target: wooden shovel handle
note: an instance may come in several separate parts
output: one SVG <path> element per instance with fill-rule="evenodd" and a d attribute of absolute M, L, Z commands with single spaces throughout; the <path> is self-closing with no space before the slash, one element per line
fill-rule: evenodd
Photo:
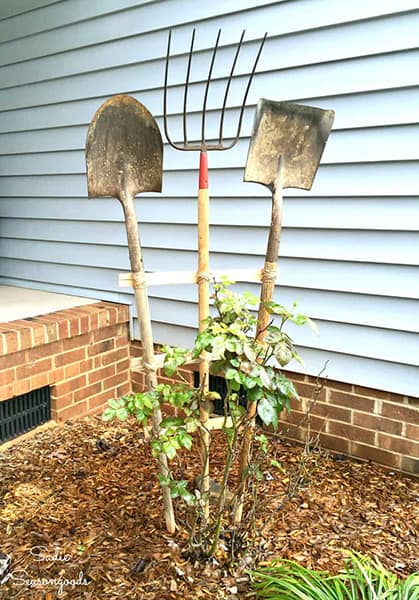
<path fill-rule="evenodd" d="M 267 247 L 266 258 L 262 278 L 262 283 L 256 336 L 259 341 L 263 341 L 266 334 L 266 330 L 271 318 L 263 303 L 267 302 L 272 300 L 275 286 L 275 280 L 277 268 L 277 260 L 279 252 L 279 247 L 282 219 L 282 210 L 283 200 L 279 176 L 275 186 L 273 189 L 271 222 Z M 234 521 L 237 526 L 242 520 L 244 491 L 246 490 L 247 473 L 253 438 L 255 419 L 257 408 L 257 402 L 248 403 L 247 412 L 248 428 L 246 429 L 240 454 L 239 461 L 239 475 L 240 473 L 238 492 L 239 497 L 234 516 Z"/>
<path fill-rule="evenodd" d="M 154 366 L 154 349 L 149 305 L 146 284 L 144 278 L 139 278 L 134 284 L 134 291 L 141 337 L 144 363 L 147 367 L 146 372 L 146 385 L 149 390 L 154 390 L 157 386 L 157 375 Z M 144 269 L 142 253 L 139 237 L 138 226 L 135 210 L 133 197 L 129 193 L 122 194 L 120 199 L 124 212 L 131 269 L 134 274 L 144 274 Z M 164 511 L 167 531 L 171 533 L 175 533 L 176 525 L 170 488 L 166 485 L 162 485 Z M 158 438 L 160 431 L 160 425 L 162 418 L 161 410 L 158 408 L 153 411 L 153 436 Z M 169 473 L 166 454 L 160 453 L 158 457 L 160 475 L 167 480 Z"/>

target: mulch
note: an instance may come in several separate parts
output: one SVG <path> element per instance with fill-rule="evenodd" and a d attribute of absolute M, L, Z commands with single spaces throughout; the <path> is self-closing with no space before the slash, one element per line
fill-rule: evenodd
<path fill-rule="evenodd" d="M 2 559 L 7 554 L 13 558 L 7 572 L 14 575 L 0 586 L 0 599 L 80 599 L 87 600 L 140 599 L 149 600 L 253 598 L 244 569 L 256 558 L 259 562 L 278 557 L 293 559 L 308 567 L 337 572 L 344 563 L 343 549 L 351 549 L 379 559 L 387 567 L 402 576 L 419 570 L 417 540 L 419 481 L 371 464 L 328 454 L 316 448 L 307 455 L 302 447 L 275 438 L 272 442 L 273 455 L 283 468 L 265 469 L 256 513 L 257 552 L 242 555 L 241 569 L 235 571 L 223 565 L 221 560 L 204 563 L 188 559 L 184 551 L 187 545 L 184 509 L 178 505 L 179 531 L 172 537 L 165 532 L 162 516 L 160 487 L 155 477 L 156 465 L 137 423 L 105 424 L 98 418 L 90 418 L 47 429 L 0 452 L 0 582 Z M 184 452 L 176 466 L 177 473 L 192 482 L 198 471 L 198 454 Z M 213 473 L 221 472 L 225 450 L 221 433 L 216 433 L 211 453 Z"/>

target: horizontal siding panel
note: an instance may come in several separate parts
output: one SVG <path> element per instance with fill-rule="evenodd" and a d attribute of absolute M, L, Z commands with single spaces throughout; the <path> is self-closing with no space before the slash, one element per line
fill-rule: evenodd
<path fill-rule="evenodd" d="M 348 355 L 329 352 L 306 348 L 298 348 L 306 366 L 305 370 L 294 361 L 290 366 L 292 371 L 307 373 L 314 376 L 322 372 L 322 376 L 326 376 L 330 379 L 350 383 L 354 382 L 358 385 L 380 389 L 385 385 L 385 389 L 395 393 L 409 395 L 415 397 L 419 397 L 419 368 L 392 362 L 386 362 L 355 356 L 348 357 Z M 155 342 L 190 347 L 193 342 L 195 330 L 183 328 L 169 324 L 155 322 L 153 328 Z M 138 323 L 135 322 L 134 331 L 138 338 Z M 385 382 L 383 385 L 383 373 L 385 373 Z M 348 362 L 352 366 L 348 370 Z"/>
<path fill-rule="evenodd" d="M 289 68 L 306 65 L 403 50 L 417 47 L 417 32 L 419 28 L 419 12 L 390 16 L 370 21 L 345 24 L 325 29 L 311 30 L 293 35 L 275 36 L 268 39 L 260 64 L 260 71 Z M 137 64 L 161 59 L 167 43 L 167 32 L 160 30 L 93 46 L 68 51 L 11 65 L 0 67 L 0 79 L 3 83 L 3 87 L 9 87 L 117 67 L 128 63 Z M 267 23 L 276 18 L 280 8 L 277 4 L 263 8 L 264 22 L 258 25 L 252 22 L 245 38 L 259 37 L 263 34 Z M 201 49 L 213 42 L 214 32 L 214 23 L 209 20 L 199 25 L 197 47 Z M 231 32 L 225 20 L 231 21 L 231 17 L 225 19 L 218 17 L 216 26 L 223 29 L 220 47 L 235 40 L 240 35 L 236 25 Z M 173 48 L 180 50 L 176 37 L 188 38 L 186 28 L 181 26 L 180 31 L 174 30 Z M 243 65 L 249 64 L 251 60 L 249 53 L 244 50 Z M 400 36 L 391 35 L 395 27 L 400 31 Z M 91 10 L 97 10 L 96 6 L 88 4 Z M 219 63 L 228 64 L 227 57 Z M 36 26 L 33 17 L 30 25 Z M 239 60 L 238 72 L 242 71 Z M 8 36 L 13 37 L 9 29 Z"/>
<path fill-rule="evenodd" d="M 419 357 L 416 351 L 417 347 L 417 335 L 369 327 L 367 336 L 362 327 L 357 325 L 336 324 L 324 321 L 318 323 L 320 335 L 316 336 L 312 331 L 307 328 L 292 326 L 287 328 L 287 333 L 291 335 L 296 344 L 305 348 L 318 349 L 322 348 L 326 351 L 354 355 L 407 364 L 414 366 L 419 366 Z M 197 306 L 173 300 L 150 298 L 150 308 L 152 319 L 161 322 L 174 323 L 189 328 L 194 328 L 198 320 Z M 359 339 L 363 340 L 361 345 Z"/>
<path fill-rule="evenodd" d="M 368 265 L 361 263 L 284 258 L 279 260 L 279 280 L 282 285 L 295 288 L 301 288 L 393 297 L 419 299 L 419 269 L 415 267 L 388 265 Z M 192 252 L 159 250 L 144 248 L 144 258 L 146 269 L 151 271 L 196 270 L 196 254 Z M 212 269 L 261 268 L 261 257 L 213 253 Z M 3 257 L 2 262 L 2 273 L 13 266 L 17 271 L 38 270 L 38 265 L 42 264 L 46 274 L 50 265 L 52 271 L 60 265 L 55 263 L 31 261 L 27 259 L 19 260 Z M 86 286 L 91 285 L 90 270 L 102 270 L 95 267 L 86 267 Z M 118 275 L 115 269 L 113 287 L 117 285 Z M 72 269 L 73 265 L 63 265 L 64 268 Z M 77 271 L 84 266 L 73 266 Z M 107 269 L 108 265 L 103 265 L 103 272 Z"/>
<path fill-rule="evenodd" d="M 277 95 L 277 99 L 295 101 L 327 109 L 333 107 L 335 114 L 334 130 L 348 128 L 390 125 L 408 123 L 417 123 L 419 119 L 419 86 L 415 87 L 399 90 L 386 90 L 347 95 L 318 98 L 311 95 L 305 98 L 291 96 L 283 89 Z M 85 125 L 85 131 L 96 110 L 108 96 L 45 106 L 0 112 L 0 133 L 26 131 L 30 134 L 35 130 L 52 129 L 49 135 L 59 140 L 62 131 L 54 131 L 54 128 Z M 162 114 L 162 95 L 139 91 L 132 91 L 134 95 L 151 110 L 156 117 Z M 249 99 L 244 115 L 243 135 L 250 135 L 255 106 L 256 97 Z M 174 135 L 180 135 L 181 118 L 171 116 L 168 120 Z M 238 109 L 230 109 L 226 132 L 231 131 L 231 123 L 237 123 Z M 219 111 L 209 111 L 208 121 L 210 128 L 216 127 L 219 119 Z M 189 115 L 193 128 L 199 119 L 199 115 Z M 83 140 L 86 134 L 79 130 L 79 140 Z M 38 149 L 43 149 L 42 139 Z M 161 118 L 157 119 L 162 129 Z M 114 89 L 112 93 L 116 93 L 121 90 Z M 275 97 L 272 92 L 269 97 Z M 179 112 L 182 106 L 178 104 Z M 152 98 L 153 106 L 149 103 Z"/>
<path fill-rule="evenodd" d="M 21 19 L 24 15 L 22 14 L 37 9 L 45 7 L 43 6 L 51 5 L 57 2 L 57 0 L 14 0 L 12 3 L 8 2 L 4 2 L 0 3 L 0 19 L 10 23 L 12 18 L 19 16 L 16 18 Z"/>
<path fill-rule="evenodd" d="M 296 189 L 288 189 L 285 195 L 290 197 L 329 196 L 337 196 L 344 191 L 345 196 L 415 196 L 419 189 L 419 171 L 416 161 L 396 163 L 377 163 L 350 165 L 320 165 L 311 193 Z M 27 176 L 12 177 L 4 176 L 0 179 L 0 192 L 3 197 L 22 196 L 56 197 L 69 196 L 87 196 L 87 183 L 85 175 L 69 175 Z M 264 186 L 242 182 L 243 169 L 219 170 L 210 172 L 210 196 L 224 197 L 226 190 L 234 190 L 234 196 L 253 197 L 267 196 Z M 197 173 L 190 171 L 174 172 L 170 171 L 165 173 L 164 192 L 174 197 L 195 196 L 197 184 Z M 343 191 L 341 182 L 346 182 Z"/>
<path fill-rule="evenodd" d="M 398 53 L 346 60 L 279 71 L 262 72 L 256 77 L 250 93 L 250 98 L 256 99 L 265 95 L 268 88 L 272 97 L 278 97 L 286 90 L 289 98 L 303 98 L 311 95 L 324 96 L 362 92 L 369 90 L 396 88 L 419 85 L 416 68 L 419 58 L 419 50 L 412 50 Z M 144 81 L 143 92 L 144 98 L 149 97 L 149 101 L 145 102 L 153 114 L 157 112 L 161 99 L 161 89 L 164 73 L 164 60 L 124 67 L 94 73 L 77 75 L 61 79 L 0 90 L 0 110 L 8 110 L 85 98 L 110 95 L 124 90 L 131 93 L 137 90 L 139 81 Z M 177 69 L 169 82 L 175 88 L 169 91 L 171 106 L 182 106 L 183 90 L 185 75 Z M 192 111 L 201 110 L 204 84 L 191 80 L 188 109 Z M 248 76 L 235 78 L 229 97 L 229 106 L 240 106 L 243 95 L 243 89 Z M 225 86 L 225 81 L 217 79 L 210 88 L 207 105 L 210 109 L 218 108 Z M 258 46 L 257 42 L 248 44 L 254 56 Z M 223 64 L 222 72 L 225 77 L 228 72 Z M 174 59 L 174 68 L 178 59 Z M 207 57 L 207 64 L 211 53 Z"/>
<path fill-rule="evenodd" d="M 356 163 L 413 160 L 418 158 L 417 140 L 419 136 L 419 124 L 400 127 L 359 129 L 333 132 L 322 158 L 322 164 Z M 84 129 L 79 139 L 78 147 L 72 150 L 47 152 L 30 152 L 27 148 L 25 153 L 15 154 L 5 145 L 0 151 L 0 175 L 52 174 L 63 174 L 63 164 L 66 173 L 85 173 L 85 141 L 86 133 Z M 210 157 L 210 165 L 212 169 L 223 168 L 242 168 L 246 161 L 250 138 L 244 136 L 229 153 L 213 152 Z M 164 152 L 164 165 L 167 170 L 186 170 L 196 168 L 197 154 L 190 152 L 184 153 L 176 151 L 165 143 Z"/>
<path fill-rule="evenodd" d="M 288 228 L 309 229 L 419 231 L 419 203 L 416 197 L 354 198 L 317 198 L 285 198 L 284 203 L 283 227 Z M 58 198 L 32 198 L 2 198 L 0 202 L 0 217 L 19 219 L 39 219 L 75 221 L 99 221 L 121 223 L 123 218 L 122 207 L 116 199 Z M 210 198 L 210 221 L 212 225 L 267 227 L 270 223 L 271 205 L 271 198 Z M 135 202 L 137 216 L 140 223 L 197 224 L 197 202 L 195 198 L 184 199 L 155 196 L 138 197 Z"/>
<path fill-rule="evenodd" d="M 0 43 L 11 40 L 25 37 L 40 32 L 76 22 L 82 21 L 108 13 L 114 12 L 138 5 L 147 4 L 157 0 L 102 0 L 98 3 L 91 3 L 84 0 L 66 0 L 62 2 L 55 0 L 29 0 L 24 0 L 23 6 L 25 11 L 30 9 L 30 12 L 5 19 L 0 22 Z M 13 0 L 16 5 L 20 0 Z M 0 9 L 0 18 L 2 18 L 2 13 Z"/>
<path fill-rule="evenodd" d="M 320 259 L 372 263 L 411 265 L 419 265 L 419 254 L 412 253 L 412 248 L 419 247 L 419 233 L 401 232 L 343 231 L 283 229 L 281 236 L 281 257 Z M 49 228 L 46 220 L 32 220 L 29 226 L 25 220 L 17 219 L 4 219 L 2 226 L 2 236 L 19 240 L 73 241 L 82 244 L 103 244 L 105 240 L 112 240 L 112 246 L 126 246 L 126 234 L 125 227 L 122 223 L 82 221 L 75 228 L 72 222 L 57 221 Z M 267 240 L 267 231 L 260 227 L 233 227 L 212 226 L 210 233 L 210 251 L 234 254 L 264 256 Z M 196 226 L 188 225 L 166 225 L 143 223 L 140 232 L 143 247 L 192 251 L 196 249 Z M 11 251 L 16 252 L 18 248 L 12 246 Z"/>
<path fill-rule="evenodd" d="M 359 325 L 419 333 L 419 303 L 415 300 L 333 292 L 329 290 L 322 290 L 287 287 L 283 285 L 281 276 L 275 292 L 275 300 L 286 307 L 290 307 L 297 301 L 297 309 L 301 314 L 305 314 L 316 320 Z M 186 302 L 196 302 L 197 292 L 196 286 L 182 285 L 172 286 L 153 286 L 148 290 L 151 297 L 166 299 L 174 299 Z M 238 292 L 249 291 L 259 297 L 260 289 L 259 284 L 241 283 L 234 285 L 233 289 Z"/>
<path fill-rule="evenodd" d="M 266 24 L 274 22 L 277 34 L 284 34 L 307 30 L 394 13 L 394 0 L 388 0 L 369 4 L 358 1 L 345 5 L 337 4 L 331 0 L 302 0 L 298 2 L 269 2 L 265 0 L 243 0 L 232 2 L 214 0 L 206 6 L 204 15 L 200 3 L 192 3 L 188 0 L 176 0 L 176 10 L 170 10 L 168 6 L 173 7 L 173 0 L 167 0 L 160 2 L 157 11 L 155 6 L 139 6 L 119 13 L 117 19 L 112 15 L 99 16 L 95 19 L 67 25 L 66 16 L 62 14 L 64 26 L 19 40 L 11 40 L 4 44 L 6 51 L 5 57 L 12 56 L 15 62 L 50 54 L 52 48 L 59 52 L 135 35 L 143 32 L 177 27 L 186 24 L 189 29 L 191 23 L 214 19 L 213 28 L 221 26 L 231 32 L 244 26 L 259 35 L 266 30 Z M 402 7 L 398 7 L 398 12 L 411 11 L 418 8 L 415 0 L 404 0 Z M 96 1 L 91 10 L 99 12 Z M 7 64 L 8 60 L 4 57 L 3 64 Z M 70 1 L 68 10 L 74 1 Z M 78 14 L 76 8 L 73 14 Z"/>
<path fill-rule="evenodd" d="M 236 2 L 230 2 L 229 7 L 224 0 L 213 0 L 206 8 L 205 18 L 203 20 L 202 7 L 197 3 L 192 3 L 188 0 L 176 0 L 176 10 L 169 9 L 173 6 L 173 0 L 162 0 L 156 8 L 155 3 L 135 6 L 130 10 L 120 11 L 116 18 L 111 14 L 67 25 L 20 39 L 11 40 L 4 43 L 5 53 L 2 64 L 8 64 L 7 56 L 12 57 L 13 63 L 50 54 L 53 47 L 56 53 L 98 44 L 109 41 L 130 36 L 135 36 L 146 31 L 160 30 L 187 24 L 187 31 L 191 28 L 190 24 L 196 22 L 213 18 L 218 21 L 225 12 L 233 13 L 255 8 L 271 3 L 266 0 L 240 0 L 240 4 Z M 252 21 L 258 13 L 255 11 L 252 15 Z M 261 15 L 260 19 L 261 23 L 265 17 Z M 98 2 L 92 3 L 97 6 Z"/>
<path fill-rule="evenodd" d="M 0 276 L 0 285 L 7 285 L 19 287 L 23 287 L 31 289 L 49 291 L 57 293 L 61 293 L 80 297 L 80 292 L 84 293 L 83 297 L 92 298 L 102 301 L 108 301 L 130 305 L 134 303 L 134 299 L 131 293 L 122 291 L 112 291 L 108 290 L 104 292 L 103 290 L 88 289 L 85 287 L 78 287 L 70 284 L 70 282 L 57 284 L 56 282 L 24 279 L 10 276 Z"/>

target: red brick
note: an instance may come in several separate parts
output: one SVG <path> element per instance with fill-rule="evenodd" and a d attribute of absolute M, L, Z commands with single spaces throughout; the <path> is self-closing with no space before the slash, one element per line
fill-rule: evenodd
<path fill-rule="evenodd" d="M 351 454 L 358 457 L 378 463 L 390 466 L 399 470 L 401 466 L 401 459 L 400 455 L 378 448 L 362 444 L 356 442 L 352 442 L 351 447 Z"/>
<path fill-rule="evenodd" d="M 302 397 L 315 400 L 325 401 L 326 397 L 326 389 L 314 384 L 310 383 L 305 383 L 297 382 L 295 388 L 296 386 L 297 391 Z"/>
<path fill-rule="evenodd" d="M 405 437 L 410 440 L 415 441 L 419 441 L 419 425 L 407 424 L 406 427 L 406 432 Z"/>
<path fill-rule="evenodd" d="M 22 380 L 16 381 L 13 385 L 13 396 L 17 396 L 28 393 L 31 389 L 31 384 L 29 379 L 24 379 L 26 380 Z"/>
<path fill-rule="evenodd" d="M 80 367 L 80 372 L 83 373 L 89 371 L 93 368 L 93 359 L 91 358 L 89 358 L 84 360 L 79 363 Z"/>
<path fill-rule="evenodd" d="M 130 367 L 130 361 L 127 357 L 127 359 L 121 361 L 117 363 L 116 364 L 116 372 L 119 373 L 123 371 L 128 371 Z"/>
<path fill-rule="evenodd" d="M 320 433 L 319 439 L 321 446 L 327 449 L 346 454 L 350 453 L 349 452 L 350 444 L 349 440 L 341 437 L 337 437 L 326 433 Z"/>
<path fill-rule="evenodd" d="M 128 344 L 129 342 L 128 335 L 128 331 L 127 331 L 122 335 L 121 335 L 115 339 L 115 346 L 116 348 L 120 348 Z"/>
<path fill-rule="evenodd" d="M 128 378 L 128 374 L 123 372 L 123 373 L 118 374 L 103 380 L 103 390 L 108 389 L 114 387 L 116 387 L 126 382 Z"/>
<path fill-rule="evenodd" d="M 367 396 L 372 398 L 376 398 L 385 400 L 390 398 L 389 397 L 390 393 L 388 391 L 384 391 L 365 387 L 361 386 L 354 385 L 354 393 L 361 396 Z"/>
<path fill-rule="evenodd" d="M 78 363 L 73 363 L 68 366 L 67 365 L 64 369 L 64 378 L 67 379 L 74 377 L 80 374 L 81 373 L 80 362 L 76 362 Z"/>
<path fill-rule="evenodd" d="M 332 405 L 327 403 L 317 402 L 312 405 L 311 412 L 315 415 L 322 416 L 322 417 L 335 420 L 349 423 L 351 420 L 351 413 L 350 409 Z"/>
<path fill-rule="evenodd" d="M 0 386 L 4 386 L 11 383 L 15 380 L 16 376 L 16 372 L 15 368 L 11 368 L 9 369 L 0 371 Z"/>
<path fill-rule="evenodd" d="M 101 382 L 97 382 L 82 388 L 74 392 L 74 399 L 76 402 L 90 397 L 101 392 L 102 390 L 102 386 Z"/>
<path fill-rule="evenodd" d="M 42 324 L 32 328 L 33 336 L 33 345 L 36 346 L 40 345 L 45 344 L 48 342 L 46 329 Z"/>
<path fill-rule="evenodd" d="M 0 356 L 6 354 L 6 342 L 5 338 L 0 332 Z"/>
<path fill-rule="evenodd" d="M 50 376 L 49 372 L 45 373 L 42 373 L 37 375 L 31 376 L 30 380 L 31 390 L 33 390 L 41 388 L 49 385 L 50 381 Z"/>
<path fill-rule="evenodd" d="M 392 436 L 380 433 L 379 436 L 379 447 L 393 452 L 415 457 L 419 456 L 419 443 L 405 439 L 400 437 Z"/>
<path fill-rule="evenodd" d="M 7 331 L 2 331 L 3 335 L 3 339 L 6 343 L 7 353 L 13 353 L 18 351 L 19 349 L 19 336 L 18 332 L 10 330 L 5 330 Z"/>
<path fill-rule="evenodd" d="M 89 336 L 87 335 L 80 335 L 72 337 L 63 340 L 63 350 L 65 351 L 85 346 L 89 343 Z"/>
<path fill-rule="evenodd" d="M 343 406 L 357 410 L 368 412 L 374 412 L 375 401 L 373 399 L 356 396 L 355 394 L 351 394 L 345 393 L 340 391 L 330 390 L 329 397 L 329 404 L 336 404 L 340 406 Z"/>
<path fill-rule="evenodd" d="M 65 379 L 65 372 L 64 367 L 62 367 L 57 369 L 53 369 L 50 373 L 50 384 L 54 384 Z"/>
<path fill-rule="evenodd" d="M 86 399 L 76 404 L 72 404 L 72 405 L 66 408 L 57 411 L 57 415 L 56 419 L 60 422 L 64 421 L 68 419 L 75 419 L 80 417 L 84 415 L 88 407 Z"/>
<path fill-rule="evenodd" d="M 13 397 L 13 386 L 12 384 L 8 384 L 0 387 L 0 401 L 7 400 Z"/>
<path fill-rule="evenodd" d="M 109 327 L 105 327 L 94 332 L 94 341 L 99 341 L 116 337 L 121 334 L 120 327 L 121 326 L 117 324 Z"/>
<path fill-rule="evenodd" d="M 121 348 L 121 349 L 110 351 L 112 352 L 104 353 L 101 357 L 101 361 L 103 366 L 115 362 L 115 363 L 121 360 L 126 359 L 129 357 L 128 350 L 128 348 Z"/>
<path fill-rule="evenodd" d="M 58 341 L 53 343 L 40 346 L 35 348 L 31 348 L 28 352 L 28 360 L 36 360 L 53 355 L 58 354 L 62 352 L 62 347 L 63 341 Z"/>
<path fill-rule="evenodd" d="M 90 383 L 94 383 L 101 380 L 105 379 L 115 374 L 115 365 L 111 364 L 94 371 L 91 371 L 88 375 L 88 382 Z"/>
<path fill-rule="evenodd" d="M 116 390 L 116 397 L 121 397 L 131 393 L 131 383 L 128 381 L 123 384 L 117 387 Z"/>
<path fill-rule="evenodd" d="M 97 410 L 99 413 L 99 410 L 104 410 L 107 406 L 108 401 L 117 397 L 114 389 L 110 389 L 98 394 L 94 395 L 88 400 L 89 410 Z"/>
<path fill-rule="evenodd" d="M 382 405 L 381 412 L 382 416 L 383 416 L 397 420 L 399 420 L 414 424 L 419 424 L 419 410 L 408 406 L 395 403 L 383 402 Z"/>
<path fill-rule="evenodd" d="M 350 384 L 333 380 L 325 379 L 325 383 L 326 387 L 331 389 L 343 391 L 347 393 L 351 393 L 353 392 L 353 388 L 352 384 Z"/>
<path fill-rule="evenodd" d="M 13 325 L 14 329 L 18 332 L 19 336 L 18 347 L 19 345 L 19 350 L 23 350 L 32 346 L 33 344 L 33 330 L 32 326 L 28 324 L 25 320 L 16 320 L 18 321 L 13 321 Z"/>
<path fill-rule="evenodd" d="M 1 369 L 5 369 L 19 365 L 28 361 L 28 351 L 24 349 L 24 351 L 8 354 L 0 358 L 0 363 Z"/>
<path fill-rule="evenodd" d="M 51 343 L 58 340 L 60 336 L 59 337 L 59 332 L 58 325 L 56 321 L 53 316 L 53 312 L 49 315 L 37 316 L 35 322 L 38 324 L 43 325 L 45 334 L 45 343 Z"/>
<path fill-rule="evenodd" d="M 402 458 L 401 467 L 402 471 L 416 475 L 419 475 L 419 460 L 418 458 L 414 458 L 403 456 Z"/>
<path fill-rule="evenodd" d="M 51 392 L 51 396 L 52 406 L 54 410 L 58 410 L 69 406 L 73 404 L 74 396 L 72 392 L 69 393 L 62 396 L 57 397 L 52 390 Z"/>
<path fill-rule="evenodd" d="M 54 395 L 58 397 L 74 391 L 85 386 L 87 382 L 86 375 L 82 373 L 82 375 L 64 381 L 55 385 L 54 390 Z"/>
<path fill-rule="evenodd" d="M 88 356 L 94 356 L 106 352 L 108 352 L 114 349 L 116 344 L 114 339 L 106 339 L 108 340 L 101 341 L 90 345 L 87 349 Z"/>
<path fill-rule="evenodd" d="M 384 418 L 378 415 L 353 411 L 353 424 L 358 426 L 377 431 L 385 432 L 390 434 L 399 435 L 402 433 L 403 424 L 400 422 Z"/>
<path fill-rule="evenodd" d="M 68 351 L 59 355 L 55 356 L 55 364 L 57 367 L 66 365 L 70 364 L 74 362 L 80 361 L 86 358 L 86 348 L 79 348 L 74 350 Z"/>
<path fill-rule="evenodd" d="M 21 366 L 16 368 L 16 374 L 17 378 L 23 378 L 30 377 L 37 374 L 48 371 L 52 370 L 52 358 L 45 358 L 37 361 L 32 361 L 25 364 Z"/>
<path fill-rule="evenodd" d="M 291 372 L 292 371 L 287 371 L 283 371 L 284 375 L 291 380 L 295 382 L 297 381 L 300 382 L 304 382 L 308 379 L 307 378 L 305 374 Z"/>
<path fill-rule="evenodd" d="M 346 439 L 371 445 L 375 445 L 375 431 L 358 427 L 355 427 L 351 425 L 334 421 L 329 421 L 327 425 L 327 432 L 335 436 L 346 438 Z"/>

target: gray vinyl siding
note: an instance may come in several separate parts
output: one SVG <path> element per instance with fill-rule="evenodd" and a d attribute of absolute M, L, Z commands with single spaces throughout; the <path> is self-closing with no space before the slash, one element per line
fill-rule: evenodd
<path fill-rule="evenodd" d="M 137 328 L 131 289 L 118 287 L 118 274 L 129 269 L 122 209 L 116 199 L 87 199 L 84 154 L 87 126 L 99 104 L 115 93 L 130 93 L 143 102 L 162 124 L 162 88 L 168 28 L 174 30 L 170 73 L 169 126 L 174 138 L 180 138 L 182 97 L 187 53 L 192 27 L 197 27 L 196 48 L 188 107 L 191 138 L 196 137 L 208 63 L 218 28 L 222 28 L 221 45 L 208 100 L 210 132 L 215 131 L 226 78 L 241 30 L 246 27 L 245 43 L 231 91 L 225 131 L 227 137 L 234 132 L 247 75 L 264 32 L 269 34 L 249 96 L 240 140 L 234 150 L 209 154 L 210 174 L 211 266 L 218 269 L 262 267 L 270 217 L 270 199 L 266 188 L 242 181 L 255 104 L 259 97 L 295 101 L 337 111 L 335 122 L 312 192 L 286 189 L 280 252 L 277 299 L 288 306 L 298 299 L 300 309 L 317 321 L 321 335 L 297 329 L 292 331 L 309 373 L 317 374 L 327 362 L 326 372 L 329 378 L 419 397 L 419 266 L 419 0 L 287 0 L 213 0 L 209 4 L 187 0 L 20 0 L 4 0 L 0 5 L 0 284 L 10 284 L 132 304 L 135 333 Z M 147 194 L 135 200 L 147 270 L 196 270 L 196 225 L 197 153 L 179 153 L 165 146 L 163 194 Z M 196 291 L 193 285 L 157 286 L 149 289 L 155 339 L 160 342 L 190 345 L 197 322 Z M 236 289 L 258 292 L 257 284 L 239 284 Z"/>

